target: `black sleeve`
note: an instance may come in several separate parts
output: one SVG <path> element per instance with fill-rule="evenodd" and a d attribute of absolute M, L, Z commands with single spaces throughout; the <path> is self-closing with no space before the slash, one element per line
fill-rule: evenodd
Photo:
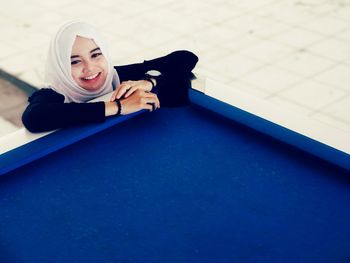
<path fill-rule="evenodd" d="M 97 122 L 103 122 L 105 119 L 105 109 L 104 102 L 84 103 L 64 103 L 64 96 L 51 89 L 40 89 L 28 98 L 29 103 L 22 116 L 22 122 L 27 129 L 32 132 L 42 132 L 70 126 L 78 124 Z"/>
<path fill-rule="evenodd" d="M 177 75 L 179 77 L 185 77 L 190 74 L 193 69 L 198 61 L 198 57 L 193 53 L 189 51 L 185 50 L 179 50 L 171 53 L 163 57 L 143 62 L 151 69 L 159 69 L 164 75 L 169 76 Z"/>
<path fill-rule="evenodd" d="M 133 64 L 129 65 L 122 65 L 114 67 L 117 71 L 121 81 L 134 80 L 138 80 L 142 79 L 147 71 L 152 70 L 157 70 L 161 72 L 165 78 L 188 78 L 191 74 L 191 72 L 196 65 L 198 61 L 198 57 L 193 53 L 189 51 L 185 50 L 179 50 L 171 53 L 165 56 L 157 58 L 150 60 L 146 60 L 142 63 Z"/>
<path fill-rule="evenodd" d="M 186 105 L 189 103 L 188 90 L 191 86 L 191 79 L 193 75 L 191 72 L 198 62 L 198 57 L 192 52 L 185 50 L 177 50 L 165 56 L 150 60 L 146 60 L 142 63 L 133 64 L 129 65 L 115 66 L 121 81 L 142 79 L 147 71 L 152 70 L 159 70 L 163 75 L 157 79 L 157 87 L 152 91 L 157 93 L 161 104 L 161 106 L 170 107 L 174 107 Z"/>
<path fill-rule="evenodd" d="M 164 57 L 144 62 L 151 69 L 158 69 L 162 74 L 161 78 L 157 82 L 157 94 L 160 101 L 161 107 L 175 107 L 187 105 L 189 104 L 188 90 L 191 86 L 191 79 L 193 76 L 192 72 L 191 72 L 196 65 L 198 61 L 198 57 L 193 53 L 189 51 L 184 50 L 180 50 L 171 53 Z"/>

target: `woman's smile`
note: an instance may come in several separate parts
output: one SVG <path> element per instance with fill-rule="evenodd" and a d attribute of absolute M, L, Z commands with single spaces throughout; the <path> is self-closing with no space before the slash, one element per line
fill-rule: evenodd
<path fill-rule="evenodd" d="M 96 74 L 85 77 L 82 77 L 83 82 L 84 81 L 89 81 L 87 82 L 96 80 L 100 77 L 101 73 L 102 72 L 100 72 L 96 73 Z"/>

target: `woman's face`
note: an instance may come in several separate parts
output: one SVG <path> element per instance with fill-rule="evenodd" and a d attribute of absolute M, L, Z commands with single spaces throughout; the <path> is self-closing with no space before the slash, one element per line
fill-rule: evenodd
<path fill-rule="evenodd" d="M 93 91 L 97 90 L 102 87 L 106 79 L 108 71 L 108 64 L 106 59 L 99 48 L 92 39 L 77 36 L 73 45 L 71 56 L 71 73 L 73 78 L 78 85 L 83 88 L 89 91 Z"/>

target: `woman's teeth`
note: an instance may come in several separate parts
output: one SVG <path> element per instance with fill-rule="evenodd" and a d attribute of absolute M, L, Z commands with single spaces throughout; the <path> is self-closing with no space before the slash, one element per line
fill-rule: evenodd
<path fill-rule="evenodd" d="M 100 74 L 98 73 L 97 73 L 93 75 L 88 77 L 83 78 L 83 79 L 88 80 L 90 80 L 95 78 Z"/>

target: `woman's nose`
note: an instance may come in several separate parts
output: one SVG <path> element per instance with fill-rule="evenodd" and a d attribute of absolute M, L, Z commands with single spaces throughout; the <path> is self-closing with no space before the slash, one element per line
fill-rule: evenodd
<path fill-rule="evenodd" d="M 92 70 L 92 66 L 93 66 L 91 62 L 87 61 L 84 63 L 83 72 L 84 73 L 93 71 Z"/>

